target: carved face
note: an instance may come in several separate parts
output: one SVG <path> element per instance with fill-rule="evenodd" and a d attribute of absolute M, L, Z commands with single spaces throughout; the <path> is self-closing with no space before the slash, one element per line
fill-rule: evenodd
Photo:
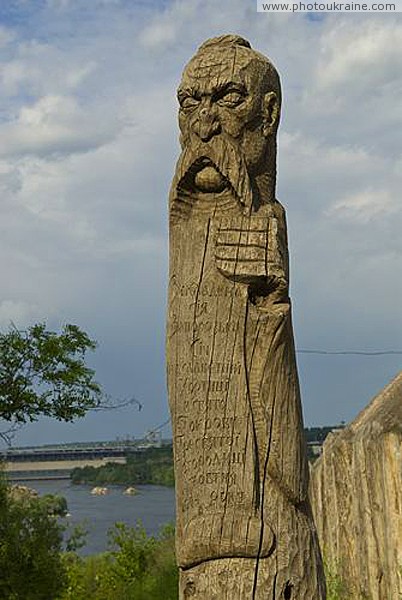
<path fill-rule="evenodd" d="M 193 147 L 196 154 L 201 155 L 204 147 L 208 157 L 208 148 L 214 145 L 216 138 L 222 137 L 235 148 L 244 162 L 251 178 L 267 169 L 267 155 L 270 139 L 275 136 L 279 117 L 279 100 L 276 93 L 267 87 L 266 79 L 267 63 L 255 52 L 247 48 L 235 47 L 215 48 L 203 49 L 191 60 L 184 72 L 178 95 L 180 105 L 179 122 L 181 133 L 181 143 L 183 148 Z M 204 179 L 207 183 L 208 191 L 219 191 L 219 176 L 212 173 L 213 169 L 207 166 L 208 171 Z M 203 185 L 203 178 L 200 174 L 197 184 Z"/>

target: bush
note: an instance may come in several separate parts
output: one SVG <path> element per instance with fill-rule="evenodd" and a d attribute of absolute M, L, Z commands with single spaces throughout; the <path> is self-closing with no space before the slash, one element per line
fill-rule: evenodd
<path fill-rule="evenodd" d="M 158 537 L 147 536 L 144 529 L 140 526 L 133 528 L 118 522 L 109 533 L 111 550 L 105 554 L 83 558 L 70 554 L 65 555 L 65 564 L 68 576 L 67 591 L 62 595 L 61 600 L 126 600 L 178 600 L 178 573 L 175 562 L 174 549 L 174 532 L 172 527 L 165 528 Z"/>
<path fill-rule="evenodd" d="M 7 600 L 54 600 L 64 588 L 66 581 L 66 572 L 61 555 L 63 528 L 59 523 L 57 516 L 65 510 L 63 499 L 48 496 L 41 498 L 21 488 L 17 493 L 13 493 L 4 479 L 4 475 L 0 473 L 0 598 Z"/>
<path fill-rule="evenodd" d="M 351 596 L 350 591 L 347 587 L 340 574 L 342 570 L 340 563 L 332 564 L 327 563 L 329 562 L 324 562 L 325 574 L 327 589 L 327 600 L 351 600 Z"/>

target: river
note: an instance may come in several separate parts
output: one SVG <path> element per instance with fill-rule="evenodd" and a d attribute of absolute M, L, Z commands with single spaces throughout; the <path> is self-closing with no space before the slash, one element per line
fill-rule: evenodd
<path fill-rule="evenodd" d="M 91 496 L 92 485 L 74 485 L 68 480 L 48 480 L 46 481 L 22 481 L 17 483 L 36 489 L 40 495 L 47 494 L 59 494 L 66 498 L 70 516 L 66 518 L 70 527 L 81 524 L 88 530 L 87 543 L 79 554 L 92 554 L 107 550 L 107 531 L 118 521 L 134 526 L 137 522 L 141 522 L 148 534 L 156 534 L 163 525 L 175 522 L 175 498 L 174 489 L 160 486 L 142 485 L 135 486 L 139 493 L 134 496 L 123 495 L 124 486 L 108 486 L 109 492 L 106 496 Z"/>

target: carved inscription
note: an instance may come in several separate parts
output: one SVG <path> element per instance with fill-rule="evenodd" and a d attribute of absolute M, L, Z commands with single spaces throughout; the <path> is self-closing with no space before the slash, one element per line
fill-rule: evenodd
<path fill-rule="evenodd" d="M 188 522 L 198 515 L 224 511 L 231 507 L 241 509 L 246 506 L 247 498 L 244 488 L 244 472 L 250 450 L 248 440 L 248 410 L 243 400 L 239 402 L 239 389 L 245 390 L 244 365 L 241 352 L 241 315 L 237 315 L 239 306 L 244 301 L 244 292 L 222 278 L 215 268 L 197 283 L 193 278 L 186 282 L 184 273 L 180 284 L 173 282 L 170 308 L 171 318 L 168 334 L 174 342 L 174 372 L 173 376 L 176 402 L 175 433 L 176 463 L 183 477 L 181 501 Z M 208 256 L 214 252 L 214 237 L 212 229 L 204 249 Z"/>

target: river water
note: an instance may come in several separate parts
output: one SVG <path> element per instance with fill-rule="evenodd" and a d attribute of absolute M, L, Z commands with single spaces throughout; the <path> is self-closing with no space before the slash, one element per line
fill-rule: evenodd
<path fill-rule="evenodd" d="M 149 485 L 137 485 L 138 494 L 134 496 L 124 495 L 125 486 L 108 486 L 109 492 L 106 496 L 91 496 L 92 485 L 74 485 L 68 480 L 50 480 L 48 481 L 22 481 L 17 483 L 36 489 L 40 495 L 47 494 L 59 494 L 66 498 L 70 516 L 66 519 L 71 527 L 80 524 L 88 530 L 87 543 L 79 554 L 92 554 L 107 550 L 107 531 L 118 521 L 123 522 L 131 526 L 141 522 L 148 534 L 156 534 L 163 525 L 175 522 L 175 496 L 173 488 Z"/>

